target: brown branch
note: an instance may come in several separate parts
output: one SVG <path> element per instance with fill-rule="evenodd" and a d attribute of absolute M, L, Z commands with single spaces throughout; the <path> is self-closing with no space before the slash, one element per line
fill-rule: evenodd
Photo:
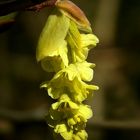
<path fill-rule="evenodd" d="M 23 0 L 25 1 L 17 0 L 8 0 L 5 2 L 0 2 L 0 16 L 2 16 L 8 14 L 12 12 L 25 10 L 29 10 L 38 11 L 45 7 L 50 6 L 54 6 L 56 1 L 57 0 Z"/>
<path fill-rule="evenodd" d="M 134 120 L 129 120 L 125 121 L 127 120 L 122 121 L 116 120 L 110 120 L 106 121 L 108 120 L 96 121 L 92 122 L 88 124 L 88 128 L 95 129 L 113 129 L 128 130 L 133 130 L 131 129 L 136 130 L 140 130 L 140 121 L 138 120 L 136 120 L 132 119 Z"/>
<path fill-rule="evenodd" d="M 20 111 L 0 109 L 0 119 L 5 119 L 15 122 L 23 123 L 25 122 L 29 123 L 30 122 L 45 122 L 45 115 L 47 114 L 48 110 L 46 106 L 41 106 L 38 108 L 33 110 L 27 111 Z M 87 126 L 90 129 L 115 129 L 126 130 L 130 130 L 134 129 L 135 130 L 140 130 L 140 121 L 135 120 L 129 121 L 118 121 L 113 120 L 107 121 L 108 120 L 104 120 L 100 121 L 97 121 L 89 122 Z"/>
<path fill-rule="evenodd" d="M 10 110 L 4 109 L 0 109 L 0 119 L 5 119 L 16 122 L 23 122 L 36 121 L 40 121 L 44 120 L 44 116 L 46 115 L 46 112 L 48 112 L 47 108 L 44 106 L 40 106 L 40 107 L 33 110 L 24 111 Z"/>

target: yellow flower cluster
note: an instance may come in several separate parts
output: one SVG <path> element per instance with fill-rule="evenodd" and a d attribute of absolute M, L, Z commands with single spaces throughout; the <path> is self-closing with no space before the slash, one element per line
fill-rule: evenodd
<path fill-rule="evenodd" d="M 99 42 L 97 37 L 93 34 L 89 23 L 87 19 L 80 9 L 71 2 L 67 0 L 60 1 L 60 0 L 56 2 L 56 7 L 52 14 L 49 16 L 46 24 L 41 34 L 38 45 L 36 55 L 37 57 L 37 61 L 40 61 L 43 69 L 47 72 L 53 72 L 54 74 L 53 78 L 49 81 L 44 82 L 41 86 L 47 90 L 48 94 L 51 98 L 55 99 L 56 102 L 52 104 L 48 114 L 46 118 L 49 126 L 53 128 L 56 139 L 69 140 L 86 140 L 88 136 L 85 130 L 86 123 L 88 119 L 92 117 L 92 112 L 91 107 L 82 103 L 87 97 L 91 95 L 94 90 L 98 90 L 98 86 L 86 84 L 93 79 L 93 67 L 95 67 L 95 64 L 86 62 L 86 60 L 90 49 L 96 46 L 97 43 Z"/>

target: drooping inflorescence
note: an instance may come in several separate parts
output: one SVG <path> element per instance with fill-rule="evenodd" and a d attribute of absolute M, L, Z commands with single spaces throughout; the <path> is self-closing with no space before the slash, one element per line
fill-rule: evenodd
<path fill-rule="evenodd" d="M 94 90 L 98 90 L 98 86 L 94 85 L 88 84 L 93 78 L 93 69 L 95 66 L 95 64 L 87 62 L 86 60 L 90 49 L 96 46 L 99 41 L 97 37 L 93 34 L 91 29 L 90 24 L 83 12 L 75 5 L 71 2 L 67 0 L 60 0 L 56 2 L 56 6 L 54 10 L 50 16 L 49 16 L 45 26 L 41 34 L 38 45 L 36 53 L 37 61 L 40 61 L 42 67 L 47 73 L 52 72 L 54 73 L 52 79 L 41 84 L 41 87 L 46 89 L 48 94 L 54 101 L 49 110 L 49 113 L 46 118 L 48 124 L 54 131 L 54 135 L 56 139 L 69 140 L 87 140 L 88 135 L 85 130 L 86 124 L 88 119 L 92 117 L 92 111 L 89 105 L 85 105 L 83 102 L 88 96 L 92 95 Z"/>

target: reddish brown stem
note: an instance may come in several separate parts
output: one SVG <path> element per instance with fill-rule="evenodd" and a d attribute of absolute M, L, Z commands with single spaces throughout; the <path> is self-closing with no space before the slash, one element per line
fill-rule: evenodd
<path fill-rule="evenodd" d="M 2 16 L 8 14 L 12 12 L 26 10 L 38 11 L 44 8 L 44 7 L 53 6 L 55 5 L 56 0 L 35 0 L 38 2 L 34 3 L 33 0 L 27 0 L 24 2 L 25 1 L 10 0 L 8 1 L 10 2 L 0 2 L 0 16 Z"/>
<path fill-rule="evenodd" d="M 37 4 L 28 8 L 27 9 L 27 10 L 34 11 L 39 11 L 45 7 L 47 7 L 52 6 L 50 7 L 54 6 L 57 0 L 48 0 L 46 1 L 45 1 L 39 4 Z"/>

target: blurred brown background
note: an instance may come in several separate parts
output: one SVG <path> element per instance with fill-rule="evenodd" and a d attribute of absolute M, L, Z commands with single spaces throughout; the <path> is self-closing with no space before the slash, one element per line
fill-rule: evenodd
<path fill-rule="evenodd" d="M 98 85 L 101 89 L 99 91 L 95 92 L 93 98 L 88 100 L 87 103 L 91 105 L 94 112 L 94 117 L 89 122 L 87 126 L 87 130 L 89 134 L 89 140 L 125 140 L 123 139 L 132 140 L 140 140 L 140 62 L 139 64 L 140 57 L 140 14 L 140 0 L 73 0 L 77 5 L 83 9 L 90 21 L 94 32 L 100 40 L 100 42 L 96 48 L 90 51 L 88 61 L 96 63 L 96 65 L 93 83 Z M 0 34 L 0 140 L 52 140 L 51 134 L 44 120 L 44 116 L 47 111 L 50 101 L 45 91 L 41 90 L 39 87 L 40 83 L 46 80 L 48 76 L 41 68 L 39 64 L 36 61 L 35 54 L 38 38 L 48 16 L 51 11 L 51 8 L 47 8 L 38 13 L 34 12 L 22 12 L 18 13 L 15 24 L 10 28 Z"/>

